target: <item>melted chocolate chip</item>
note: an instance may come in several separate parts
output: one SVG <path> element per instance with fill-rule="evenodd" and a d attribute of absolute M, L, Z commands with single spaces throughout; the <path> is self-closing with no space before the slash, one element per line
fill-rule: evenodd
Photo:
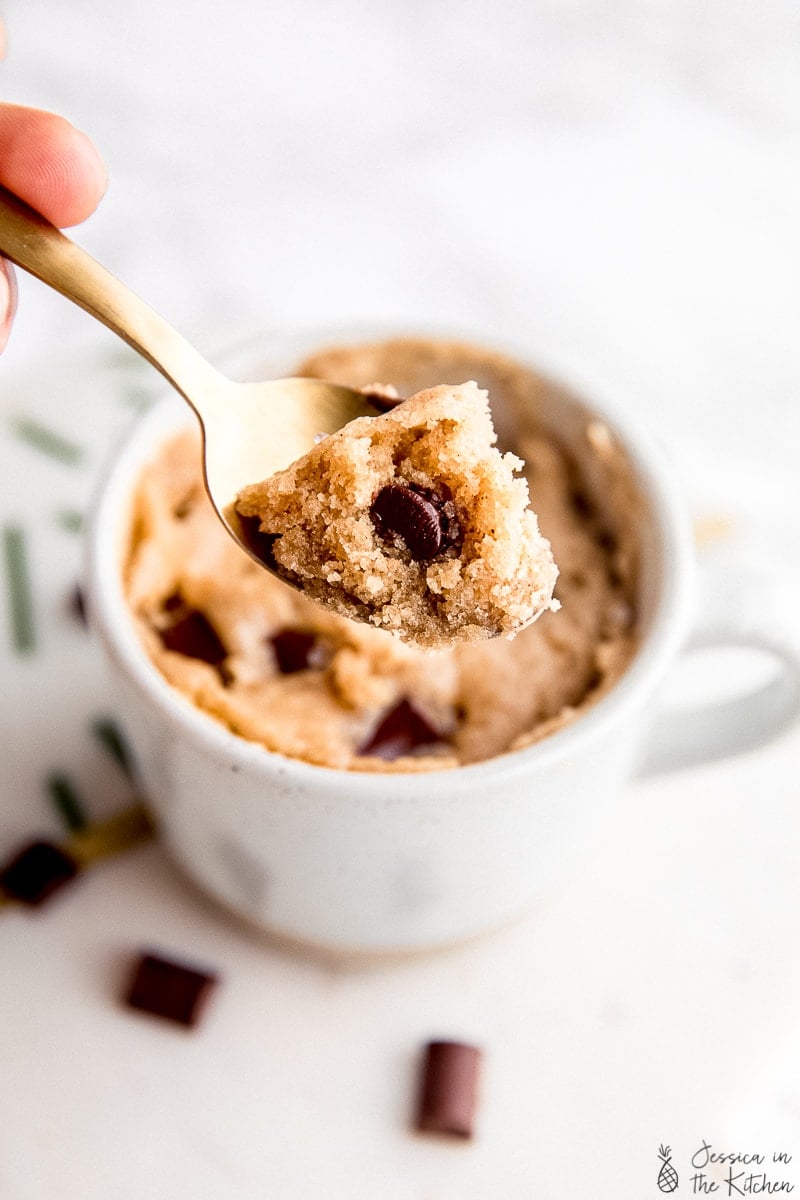
<path fill-rule="evenodd" d="M 398 540 L 403 543 L 415 561 L 428 561 L 452 547 L 458 547 L 461 542 L 461 531 L 452 501 L 449 497 L 410 483 L 391 483 L 382 488 L 373 499 L 370 512 L 375 527 L 381 537 L 388 541 Z"/>
<path fill-rule="evenodd" d="M 270 640 L 279 670 L 283 674 L 292 674 L 308 669 L 312 665 L 310 659 L 317 641 L 315 635 L 297 630 L 286 629 L 273 636 Z"/>
<path fill-rule="evenodd" d="M 387 761 L 391 761 L 401 756 L 409 754 L 419 747 L 436 743 L 442 740 L 439 735 L 422 714 L 407 700 L 402 700 L 387 714 L 366 742 L 361 747 L 357 753 L 381 758 Z"/>
<path fill-rule="evenodd" d="M 213 626 L 204 614 L 187 606 L 179 596 L 177 605 L 173 596 L 165 602 L 164 610 L 177 614 L 171 624 L 158 632 L 165 649 L 185 656 L 203 661 L 213 666 L 220 666 L 227 656 L 227 651 Z"/>

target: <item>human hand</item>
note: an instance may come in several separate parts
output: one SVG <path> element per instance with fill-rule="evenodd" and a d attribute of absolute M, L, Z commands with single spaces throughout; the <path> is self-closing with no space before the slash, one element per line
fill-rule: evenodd
<path fill-rule="evenodd" d="M 48 112 L 0 102 L 0 183 L 32 206 L 56 226 L 67 227 L 81 222 L 93 212 L 105 192 L 107 180 L 105 166 L 97 150 L 87 136 L 76 129 L 64 118 Z M 0 257 L 0 353 L 4 349 L 14 317 L 17 293 L 13 270 L 7 261 Z M 5 31 L 0 21 L 0 59 L 5 54 Z"/>

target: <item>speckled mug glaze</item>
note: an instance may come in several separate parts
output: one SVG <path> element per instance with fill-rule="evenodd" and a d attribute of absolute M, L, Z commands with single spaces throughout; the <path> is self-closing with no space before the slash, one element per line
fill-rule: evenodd
<path fill-rule="evenodd" d="M 595 384 L 553 382 L 549 398 L 567 435 L 597 416 L 613 429 L 630 459 L 642 498 L 641 645 L 616 687 L 569 726 L 528 748 L 451 770 L 413 775 L 343 772 L 285 758 L 238 737 L 193 705 L 162 678 L 143 649 L 125 602 L 120 571 L 133 493 L 141 468 L 164 437 L 188 419 L 184 404 L 169 396 L 146 415 L 115 459 L 101 490 L 91 533 L 88 565 L 90 612 L 105 646 L 143 788 L 170 853 L 205 890 L 265 930 L 304 943 L 344 952 L 399 952 L 444 946 L 503 924 L 545 892 L 607 813 L 626 778 L 643 762 L 649 746 L 658 768 L 723 755 L 767 739 L 796 714 L 800 698 L 800 662 L 791 647 L 721 603 L 703 624 L 702 642 L 765 645 L 780 657 L 785 669 L 773 687 L 747 699 L 737 715 L 721 707 L 652 727 L 655 692 L 688 639 L 695 614 L 695 576 L 689 523 L 683 498 L 663 454 L 629 414 Z M 391 335 L 383 329 L 258 338 L 236 350 L 222 366 L 233 378 L 263 378 L 288 373 L 303 356 L 322 345 L 369 340 Z M 529 351 L 496 346 L 552 380 L 564 380 L 565 372 L 542 369 Z"/>

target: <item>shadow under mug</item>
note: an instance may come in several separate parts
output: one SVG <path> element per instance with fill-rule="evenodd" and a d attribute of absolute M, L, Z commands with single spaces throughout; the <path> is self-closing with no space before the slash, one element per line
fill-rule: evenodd
<path fill-rule="evenodd" d="M 661 770 L 721 757 L 764 743 L 794 720 L 800 710 L 800 653 L 765 600 L 770 588 L 764 580 L 716 577 L 697 595 L 691 530 L 683 497 L 666 458 L 630 413 L 593 384 L 565 382 L 563 372 L 542 371 L 535 356 L 512 346 L 509 355 L 544 378 L 539 416 L 566 440 L 592 417 L 607 423 L 626 453 L 641 497 L 641 641 L 632 663 L 613 689 L 568 726 L 530 747 L 456 769 L 416 774 L 344 772 L 285 758 L 235 735 L 170 686 L 147 657 L 125 602 L 121 568 L 134 491 L 141 470 L 165 437 L 192 418 L 181 401 L 169 396 L 143 418 L 113 462 L 101 488 L 90 534 L 88 572 L 90 614 L 104 645 L 141 784 L 169 853 L 206 891 L 257 926 L 300 944 L 346 953 L 419 951 L 457 942 L 505 923 L 548 890 L 607 814 L 625 780 L 638 770 Z M 750 645 L 774 654 L 781 667 L 774 681 L 753 694 L 697 712 L 657 715 L 655 697 L 672 664 L 687 646 Z M 304 356 L 321 346 L 379 340 L 388 333 L 373 330 L 258 338 L 230 353 L 222 368 L 233 378 L 269 378 L 291 373 Z"/>

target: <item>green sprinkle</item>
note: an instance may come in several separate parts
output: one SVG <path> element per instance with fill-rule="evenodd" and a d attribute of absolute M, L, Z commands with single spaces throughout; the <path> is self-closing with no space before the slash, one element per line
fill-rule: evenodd
<path fill-rule="evenodd" d="M 55 518 L 58 525 L 67 532 L 78 533 L 83 532 L 84 522 L 83 516 L 79 511 L 72 509 L 62 509 L 55 514 Z"/>
<path fill-rule="evenodd" d="M 46 781 L 47 788 L 54 806 L 62 818 L 68 830 L 73 833 L 85 830 L 88 825 L 83 806 L 73 785 L 68 776 L 61 774 L 52 774 Z"/>
<path fill-rule="evenodd" d="M 16 436 L 38 450 L 62 462 L 72 465 L 79 463 L 83 455 L 83 451 L 78 445 L 38 422 L 26 417 L 12 418 L 11 427 Z"/>
<path fill-rule="evenodd" d="M 10 628 L 12 647 L 20 654 L 28 653 L 35 649 L 35 630 L 31 590 L 23 528 L 13 525 L 4 527 L 3 539 L 10 612 Z"/>
<path fill-rule="evenodd" d="M 111 718 L 98 718 L 93 721 L 92 727 L 93 733 L 118 764 L 126 775 L 131 779 L 132 773 L 130 755 L 125 739 L 116 723 Z"/>

